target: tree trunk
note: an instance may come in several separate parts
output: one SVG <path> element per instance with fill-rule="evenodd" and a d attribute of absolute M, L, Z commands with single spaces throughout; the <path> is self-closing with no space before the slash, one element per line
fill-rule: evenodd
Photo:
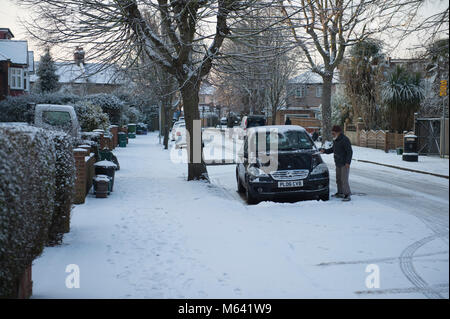
<path fill-rule="evenodd" d="M 171 120 L 170 114 L 171 106 L 171 99 L 169 98 L 164 98 L 164 100 L 165 106 L 163 110 L 164 116 L 163 114 L 164 119 L 162 122 L 163 127 L 164 137 L 163 141 L 164 149 L 168 149 L 169 133 L 169 124 Z"/>
<path fill-rule="evenodd" d="M 201 135 L 201 126 L 197 125 L 194 125 L 194 120 L 200 120 L 198 105 L 199 105 L 199 97 L 198 97 L 200 85 L 200 81 L 196 83 L 188 82 L 184 83 L 180 83 L 183 103 L 187 134 L 186 136 L 188 160 L 188 181 L 193 180 L 209 180 L 206 166 L 203 160 L 203 145 Z M 197 129 L 194 132 L 194 127 Z"/>
<path fill-rule="evenodd" d="M 271 123 L 272 125 L 276 125 L 276 114 L 277 116 L 276 111 L 274 112 L 273 110 L 272 114 Z"/>
<path fill-rule="evenodd" d="M 161 127 L 159 128 L 160 132 L 160 136 L 161 134 L 163 137 L 163 141 L 165 141 L 166 137 L 166 133 L 164 128 L 165 126 L 166 119 L 167 99 L 165 98 L 164 97 L 161 101 L 161 110 L 160 115 L 161 117 L 160 121 L 160 125 Z M 162 144 L 165 145 L 165 143 Z"/>
<path fill-rule="evenodd" d="M 332 84 L 333 74 L 331 71 L 331 75 L 323 76 L 323 83 L 322 100 L 321 98 L 322 106 L 322 142 L 327 141 L 331 141 L 332 139 L 331 131 L 332 127 L 331 118 L 331 102 Z"/>

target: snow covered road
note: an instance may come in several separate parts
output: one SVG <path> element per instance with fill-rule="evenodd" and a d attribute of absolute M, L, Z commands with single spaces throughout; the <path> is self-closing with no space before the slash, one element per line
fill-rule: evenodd
<path fill-rule="evenodd" d="M 46 248 L 42 256 L 33 264 L 34 298 L 445 298 L 449 297 L 448 256 L 448 180 L 357 162 L 352 164 L 350 181 L 353 193 L 360 193 L 348 204 L 334 199 L 327 202 L 312 201 L 293 203 L 264 202 L 254 206 L 247 206 L 236 190 L 234 165 L 208 167 L 211 183 L 186 181 L 187 165 L 170 162 L 169 152 L 162 150 L 155 133 L 133 139 L 126 149 L 115 149 L 122 169 L 116 173 L 114 191 L 108 199 L 97 199 L 91 194 L 84 205 L 74 208 L 70 233 L 65 236 L 63 246 Z M 65 284 L 68 264 L 77 264 L 80 270 L 80 288 L 68 289 Z M 375 265 L 379 268 L 380 288 L 366 287 L 367 265 Z M 327 162 L 332 162 L 332 156 L 323 156 Z M 331 179 L 332 192 L 336 186 Z"/>

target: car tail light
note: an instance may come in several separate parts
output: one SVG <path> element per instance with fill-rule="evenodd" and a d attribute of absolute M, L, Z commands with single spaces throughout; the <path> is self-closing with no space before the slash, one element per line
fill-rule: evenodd
<path fill-rule="evenodd" d="M 179 131 L 177 131 L 176 135 L 179 136 L 181 136 L 181 132 Z"/>

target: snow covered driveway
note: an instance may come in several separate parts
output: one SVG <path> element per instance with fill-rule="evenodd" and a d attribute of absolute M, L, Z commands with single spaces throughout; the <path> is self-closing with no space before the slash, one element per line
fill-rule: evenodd
<path fill-rule="evenodd" d="M 448 298 L 448 180 L 359 163 L 352 164 L 351 179 L 352 191 L 368 194 L 354 197 L 348 204 L 334 199 L 327 202 L 308 201 L 290 204 L 265 202 L 249 207 L 235 190 L 235 165 L 208 167 L 212 183 L 186 181 L 187 165 L 171 163 L 168 151 L 162 150 L 154 133 L 130 141 L 126 149 L 115 149 L 121 168 L 116 174 L 114 192 L 106 199 L 97 199 L 90 195 L 84 205 L 74 208 L 70 233 L 65 236 L 63 246 L 46 248 L 42 256 L 33 264 L 34 298 L 405 298 Z M 66 289 L 66 267 L 74 263 L 80 268 L 80 288 Z M 366 283 L 366 267 L 373 264 L 379 267 L 380 288 L 367 288 Z M 332 179 L 332 192 L 335 186 Z"/>

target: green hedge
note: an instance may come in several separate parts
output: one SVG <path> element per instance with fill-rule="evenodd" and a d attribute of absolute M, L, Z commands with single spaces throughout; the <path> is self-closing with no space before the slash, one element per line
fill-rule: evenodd
<path fill-rule="evenodd" d="M 67 135 L 46 130 L 22 124 L 0 123 L 0 297 L 10 297 L 14 298 L 17 294 L 17 281 L 32 261 L 42 253 L 45 244 L 59 242 L 62 237 L 60 233 L 68 230 L 67 226 L 73 199 L 73 188 L 75 172 L 71 145 Z"/>
<path fill-rule="evenodd" d="M 63 133 L 53 132 L 53 142 L 55 146 L 55 154 L 56 158 L 55 169 L 55 203 L 54 212 L 52 218 L 52 222 L 49 229 L 48 238 L 48 245 L 56 245 L 61 243 L 64 233 L 70 232 L 70 214 L 75 195 L 75 180 L 76 172 L 75 163 L 73 155 L 73 143 L 72 138 L 68 135 Z"/>

